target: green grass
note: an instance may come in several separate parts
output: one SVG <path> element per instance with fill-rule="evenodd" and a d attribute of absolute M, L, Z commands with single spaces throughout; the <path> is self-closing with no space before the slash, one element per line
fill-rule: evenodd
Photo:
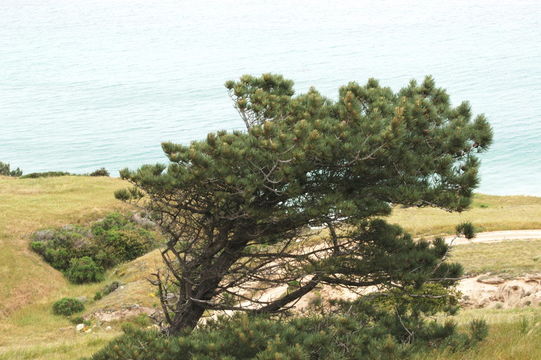
<path fill-rule="evenodd" d="M 535 308 L 511 309 L 502 310 L 486 309 L 465 310 L 453 318 L 464 331 L 468 322 L 474 319 L 484 319 L 489 325 L 489 335 L 485 340 L 470 350 L 457 352 L 443 351 L 434 351 L 417 356 L 415 360 L 536 360 L 541 359 L 541 307 Z"/>
<path fill-rule="evenodd" d="M 23 179 L 0 177 L 0 280 L 0 320 L 0 358 L 21 359 L 25 358 L 46 359 L 61 359 L 60 355 L 52 350 L 56 347 L 73 347 L 73 352 L 78 358 L 81 339 L 80 334 L 76 334 L 71 323 L 65 318 L 53 315 L 51 311 L 51 303 L 65 296 L 93 295 L 98 285 L 75 286 L 68 283 L 60 273 L 52 268 L 28 248 L 30 234 L 38 229 L 73 224 L 84 224 L 103 217 L 107 212 L 126 209 L 126 205 L 114 199 L 113 193 L 116 189 L 125 187 L 126 183 L 118 179 L 99 177 L 66 176 L 53 178 Z M 37 356 L 33 349 L 37 349 L 47 355 Z M 17 356 L 13 355 L 13 351 L 18 352 Z M 67 327 L 71 330 L 59 330 Z"/>
<path fill-rule="evenodd" d="M 450 260 L 456 262 L 460 263 L 464 266 L 466 274 L 473 275 L 484 273 L 496 273 L 516 276 L 534 272 L 541 272 L 541 240 L 513 240 L 491 243 L 482 243 L 454 246 L 451 250 Z"/>

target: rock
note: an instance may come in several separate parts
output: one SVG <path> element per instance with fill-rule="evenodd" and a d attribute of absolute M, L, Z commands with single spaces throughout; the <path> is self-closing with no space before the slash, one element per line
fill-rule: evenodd
<path fill-rule="evenodd" d="M 85 327 L 85 325 L 81 323 L 82 324 L 77 324 L 75 328 L 76 331 L 78 332 L 82 331 Z"/>
<path fill-rule="evenodd" d="M 91 316 L 95 321 L 104 323 L 114 321 L 122 320 L 143 314 L 151 316 L 157 311 L 155 309 L 141 306 L 137 304 L 132 305 L 126 305 L 119 309 L 104 309 L 94 312 Z"/>
<path fill-rule="evenodd" d="M 35 232 L 32 236 L 32 240 L 34 241 L 41 242 L 45 242 L 50 240 L 54 237 L 55 233 L 55 231 L 50 229 L 45 229 L 47 230 L 40 230 Z"/>
<path fill-rule="evenodd" d="M 498 276 L 494 276 L 492 277 L 479 277 L 477 280 L 477 282 L 485 284 L 494 285 L 504 284 L 505 280 Z"/>
<path fill-rule="evenodd" d="M 132 217 L 132 221 L 144 227 L 151 228 L 149 227 L 154 227 L 156 226 L 155 222 L 154 222 L 147 217 L 146 214 L 142 213 L 134 213 Z"/>
<path fill-rule="evenodd" d="M 75 298 L 82 303 L 86 303 L 88 302 L 88 298 L 85 296 L 82 296 Z"/>
<path fill-rule="evenodd" d="M 111 331 L 112 329 L 112 327 L 111 326 L 107 326 L 105 329 L 105 331 Z"/>
<path fill-rule="evenodd" d="M 528 306 L 538 304 L 541 300 L 541 286 L 534 282 L 527 282 L 520 280 L 513 280 L 499 286 L 496 296 L 498 300 L 504 302 L 507 307 L 515 307 Z"/>

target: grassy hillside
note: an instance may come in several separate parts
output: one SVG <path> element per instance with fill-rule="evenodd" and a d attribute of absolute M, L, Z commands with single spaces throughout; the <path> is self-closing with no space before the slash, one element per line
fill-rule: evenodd
<path fill-rule="evenodd" d="M 76 358 L 79 339 L 75 339 L 71 325 L 67 320 L 54 316 L 50 312 L 51 303 L 61 297 L 85 292 L 86 287 L 79 287 L 69 284 L 60 273 L 52 268 L 28 248 L 30 234 L 38 229 L 69 224 L 82 224 L 98 219 L 111 210 L 121 210 L 127 207 L 113 198 L 113 190 L 127 186 L 120 179 L 89 177 L 66 177 L 53 178 L 19 179 L 0 177 L 0 278 L 0 331 L 3 335 L 0 339 L 0 354 L 11 348 L 24 348 L 16 355 L 0 355 L 0 358 L 40 358 L 34 356 L 32 348 L 57 348 L 44 358 L 60 359 L 58 350 L 66 346 L 75 350 L 70 358 Z M 101 337 L 87 343 L 98 348 L 105 340 Z M 70 331 L 58 329 L 70 326 Z"/>
<path fill-rule="evenodd" d="M 107 282 L 118 280 L 126 284 L 124 288 L 88 305 L 87 311 L 133 303 L 149 306 L 157 302 L 151 287 L 144 278 L 161 263 L 156 251 L 108 272 L 105 282 L 99 284 L 71 285 L 61 275 L 28 249 L 29 235 L 37 229 L 73 224 L 86 224 L 103 216 L 109 211 L 127 209 L 126 205 L 114 199 L 113 191 L 126 186 L 120 179 L 88 177 L 67 177 L 28 179 L 0 178 L 0 310 L 0 359 L 72 359 L 91 354 L 120 332 L 116 325 L 111 332 L 96 328 L 92 333 L 77 334 L 69 321 L 62 317 L 51 315 L 51 304 L 63 296 L 85 296 L 89 298 Z M 481 229 L 494 230 L 541 228 L 541 198 L 529 197 L 502 197 L 477 195 L 472 210 L 459 214 L 451 214 L 435 209 L 397 209 L 389 220 L 399 223 L 416 234 L 452 233 L 457 222 L 471 220 Z M 541 319 L 541 309 L 517 310 L 468 310 L 457 317 L 459 322 L 481 315 L 494 324 L 490 337 L 477 353 L 462 357 L 448 355 L 453 359 L 529 359 L 524 355 L 528 351 L 534 351 L 533 344 L 541 342 L 541 328 L 535 324 Z M 539 241 L 456 246 L 452 259 L 465 263 L 467 271 L 474 272 L 491 270 L 513 272 L 541 270 L 534 254 L 540 245 Z M 519 341 L 517 357 L 511 357 L 515 352 L 509 352 L 513 341 Z M 524 336 L 524 327 L 525 318 L 532 330 L 532 335 Z M 430 358 L 444 359 L 446 355 L 434 354 Z"/>

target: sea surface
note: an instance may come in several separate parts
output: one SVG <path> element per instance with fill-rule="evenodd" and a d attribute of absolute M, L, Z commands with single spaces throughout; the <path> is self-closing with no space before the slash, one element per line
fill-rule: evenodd
<path fill-rule="evenodd" d="M 104 166 L 115 174 L 121 168 L 166 161 L 159 146 L 162 141 L 187 143 L 217 129 L 239 129 L 243 126 L 223 86 L 224 82 L 244 74 L 279 73 L 295 81 L 297 91 L 302 93 L 312 85 L 329 97 L 336 98 L 339 87 L 350 81 L 364 82 L 372 76 L 396 90 L 413 78 L 420 80 L 427 74 L 434 75 L 438 85 L 447 89 L 454 104 L 468 99 L 475 113 L 485 113 L 495 130 L 495 142 L 489 153 L 483 156 L 480 192 L 494 194 L 518 194 L 541 195 L 541 1 L 453 0 L 402 1 L 244 0 L 0 0 L 0 160 L 21 168 L 26 172 L 59 170 L 82 173 Z"/>

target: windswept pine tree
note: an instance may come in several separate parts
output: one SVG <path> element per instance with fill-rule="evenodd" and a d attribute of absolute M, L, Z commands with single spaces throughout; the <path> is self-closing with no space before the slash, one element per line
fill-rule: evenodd
<path fill-rule="evenodd" d="M 478 184 L 479 153 L 487 149 L 492 139 L 492 131 L 484 115 L 474 117 L 467 102 L 453 107 L 445 90 L 437 87 L 429 76 L 420 84 L 413 81 L 396 93 L 371 79 L 363 86 L 353 82 L 340 88 L 337 102 L 327 98 L 312 88 L 306 94 L 294 95 L 293 82 L 279 75 L 265 74 L 260 77 L 244 76 L 238 81 L 227 81 L 226 87 L 246 127 L 245 131 L 220 131 L 208 134 L 206 139 L 186 145 L 163 143 L 162 147 L 169 160 L 169 165 L 146 165 L 135 171 L 123 170 L 120 175 L 134 184 L 133 188 L 117 192 L 117 198 L 139 202 L 151 212 L 169 240 L 162 254 L 168 271 L 156 274 L 156 280 L 170 334 L 194 328 L 206 310 L 239 310 L 255 313 L 271 313 L 285 310 L 321 283 L 354 288 L 376 285 L 381 289 L 404 295 L 403 299 L 433 298 L 444 299 L 451 296 L 447 290 L 462 273 L 461 265 L 444 262 L 449 247 L 440 239 L 431 242 L 414 240 L 399 227 L 388 224 L 380 218 L 389 214 L 395 205 L 414 207 L 430 206 L 460 212 L 469 206 L 473 190 Z M 324 227 L 315 245 L 307 235 L 309 227 Z M 270 288 L 277 296 L 264 296 Z"/>

